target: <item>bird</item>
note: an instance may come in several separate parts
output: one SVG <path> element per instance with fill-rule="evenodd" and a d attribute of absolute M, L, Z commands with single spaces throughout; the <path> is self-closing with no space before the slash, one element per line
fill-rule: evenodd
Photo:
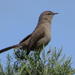
<path fill-rule="evenodd" d="M 54 15 L 58 14 L 58 13 L 51 11 L 45 11 L 41 13 L 39 17 L 38 22 L 35 29 L 34 29 L 32 33 L 31 33 L 26 37 L 19 42 L 19 43 L 5 48 L 0 50 L 0 53 L 2 53 L 12 49 L 18 49 L 16 48 L 24 50 L 25 50 L 26 48 L 27 52 L 28 55 L 30 51 L 38 51 L 39 50 L 40 52 L 43 47 L 44 45 L 44 48 L 47 44 L 48 46 L 48 44 L 51 40 L 51 28 L 52 20 Z"/>

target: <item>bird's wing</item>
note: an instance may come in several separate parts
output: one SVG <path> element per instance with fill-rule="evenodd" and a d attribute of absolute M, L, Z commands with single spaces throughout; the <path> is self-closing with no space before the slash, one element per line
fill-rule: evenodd
<path fill-rule="evenodd" d="M 39 40 L 43 37 L 44 37 L 44 29 L 40 30 L 42 29 L 40 28 L 37 29 L 32 33 L 29 43 L 28 47 L 29 45 L 29 49 L 32 49 L 33 47 L 37 42 Z"/>
<path fill-rule="evenodd" d="M 29 34 L 29 35 L 19 42 L 20 43 L 21 43 L 28 39 L 32 34 Z"/>

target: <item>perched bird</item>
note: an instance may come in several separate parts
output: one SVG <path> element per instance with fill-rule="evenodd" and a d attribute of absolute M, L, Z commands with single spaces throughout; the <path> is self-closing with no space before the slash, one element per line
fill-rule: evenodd
<path fill-rule="evenodd" d="M 25 50 L 26 49 L 28 53 L 32 50 L 37 50 L 35 51 L 40 50 L 44 47 L 42 46 L 46 46 L 49 42 L 51 39 L 51 25 L 52 19 L 54 15 L 58 14 L 59 13 L 55 13 L 51 11 L 45 11 L 42 13 L 41 14 L 39 17 L 38 23 L 34 31 L 26 37 L 21 41 L 19 41 L 21 42 L 15 45 L 11 46 L 10 46 L 6 48 L 0 50 L 0 53 L 2 53 L 11 49 L 16 48 L 21 48 L 19 49 Z"/>

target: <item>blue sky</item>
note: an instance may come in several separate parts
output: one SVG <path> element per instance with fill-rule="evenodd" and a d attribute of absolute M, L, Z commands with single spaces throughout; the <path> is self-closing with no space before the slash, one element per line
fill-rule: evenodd
<path fill-rule="evenodd" d="M 36 26 L 38 18 L 41 12 L 46 11 L 44 10 L 49 10 L 60 13 L 60 14 L 54 17 L 52 24 L 52 40 L 49 45 L 49 47 L 55 47 L 59 48 L 63 47 L 63 54 L 66 54 L 66 56 L 71 56 L 72 58 L 72 66 L 74 66 L 75 68 L 75 1 L 73 0 L 0 0 L 0 49 L 1 49 L 6 47 L 17 43 L 27 35 L 33 31 Z M 4 65 L 6 60 L 6 58 L 5 60 L 7 53 L 8 55 L 8 53 L 12 55 L 13 54 L 13 50 L 6 52 L 2 54 L 0 54 L 0 60 L 1 58 Z"/>

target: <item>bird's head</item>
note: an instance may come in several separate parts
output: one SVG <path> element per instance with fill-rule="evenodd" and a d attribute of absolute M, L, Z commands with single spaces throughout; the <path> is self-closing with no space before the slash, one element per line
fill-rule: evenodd
<path fill-rule="evenodd" d="M 50 11 L 45 11 L 40 15 L 54 15 L 59 14 L 51 11 Z"/>
<path fill-rule="evenodd" d="M 59 13 L 55 13 L 51 11 L 45 11 L 42 13 L 41 14 L 39 18 L 39 21 L 41 21 L 48 22 L 46 21 L 50 22 L 52 19 L 54 15 L 58 14 Z"/>

